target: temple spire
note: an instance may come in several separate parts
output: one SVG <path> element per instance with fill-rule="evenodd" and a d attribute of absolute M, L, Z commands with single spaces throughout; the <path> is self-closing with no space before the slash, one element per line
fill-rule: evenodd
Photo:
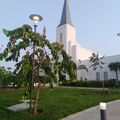
<path fill-rule="evenodd" d="M 64 3 L 64 5 L 62 13 L 61 20 L 59 26 L 63 25 L 64 24 L 69 24 L 73 26 L 70 13 L 68 0 L 65 0 Z"/>

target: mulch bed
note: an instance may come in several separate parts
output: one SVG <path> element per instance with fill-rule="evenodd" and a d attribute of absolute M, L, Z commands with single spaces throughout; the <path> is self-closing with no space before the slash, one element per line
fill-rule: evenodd
<path fill-rule="evenodd" d="M 1 86 L 0 91 L 0 92 L 4 92 L 11 91 L 15 91 L 17 89 L 13 88 L 2 88 Z"/>
<path fill-rule="evenodd" d="M 16 88 L 10 87 L 0 87 L 0 92 L 1 92 L 14 91 L 16 90 Z M 40 89 L 48 89 L 48 87 L 40 87 Z M 18 88 L 21 89 L 25 89 L 23 88 Z M 37 87 L 34 88 L 37 89 Z"/>

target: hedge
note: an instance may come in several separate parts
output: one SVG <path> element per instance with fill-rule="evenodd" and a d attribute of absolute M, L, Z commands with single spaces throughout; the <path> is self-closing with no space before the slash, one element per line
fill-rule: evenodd
<path fill-rule="evenodd" d="M 103 81 L 101 81 L 89 80 L 90 81 L 86 80 L 88 81 L 78 80 L 73 82 L 67 81 L 61 84 L 64 86 L 68 86 L 79 87 L 93 87 L 102 88 L 103 86 Z M 104 80 L 104 86 L 107 88 L 114 88 L 115 86 L 116 80 Z M 119 82 L 119 88 L 120 86 L 120 80 Z"/>

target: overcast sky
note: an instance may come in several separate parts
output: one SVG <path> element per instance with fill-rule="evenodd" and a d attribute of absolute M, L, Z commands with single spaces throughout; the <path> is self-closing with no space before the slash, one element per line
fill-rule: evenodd
<path fill-rule="evenodd" d="M 100 53 L 107 56 L 120 54 L 120 39 L 117 35 L 120 31 L 120 0 L 69 0 L 70 10 L 72 18 L 73 23 L 76 28 L 77 36 L 77 42 L 82 46 L 89 49 Z M 37 31 L 42 32 L 42 30 L 44 26 L 45 25 L 47 29 L 47 38 L 51 41 L 56 41 L 56 26 L 59 24 L 63 7 L 64 0 L 0 0 L 0 43 L 4 45 L 5 47 L 8 40 L 9 39 L 5 37 L 2 32 L 2 28 L 11 29 L 11 30 L 21 26 L 24 24 L 28 24 L 32 26 L 33 25 L 31 20 L 29 19 L 29 15 L 34 13 L 39 14 L 43 17 L 43 21 L 40 22 L 38 26 Z"/>

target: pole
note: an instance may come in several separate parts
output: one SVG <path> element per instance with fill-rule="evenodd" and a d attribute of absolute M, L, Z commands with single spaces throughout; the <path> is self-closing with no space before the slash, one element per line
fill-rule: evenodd
<path fill-rule="evenodd" d="M 30 102 L 29 115 L 29 120 L 31 120 L 31 116 L 32 108 L 32 90 L 34 78 L 34 73 L 35 59 L 34 60 L 35 52 L 35 45 L 33 41 L 33 50 L 32 63 L 33 63 L 32 66 L 32 79 L 30 81 L 30 94 L 29 92 L 30 96 Z M 36 33 L 36 31 L 37 25 L 34 25 L 34 33 Z"/>
<path fill-rule="evenodd" d="M 106 103 L 100 103 L 100 114 L 101 120 L 107 120 L 106 117 Z"/>

